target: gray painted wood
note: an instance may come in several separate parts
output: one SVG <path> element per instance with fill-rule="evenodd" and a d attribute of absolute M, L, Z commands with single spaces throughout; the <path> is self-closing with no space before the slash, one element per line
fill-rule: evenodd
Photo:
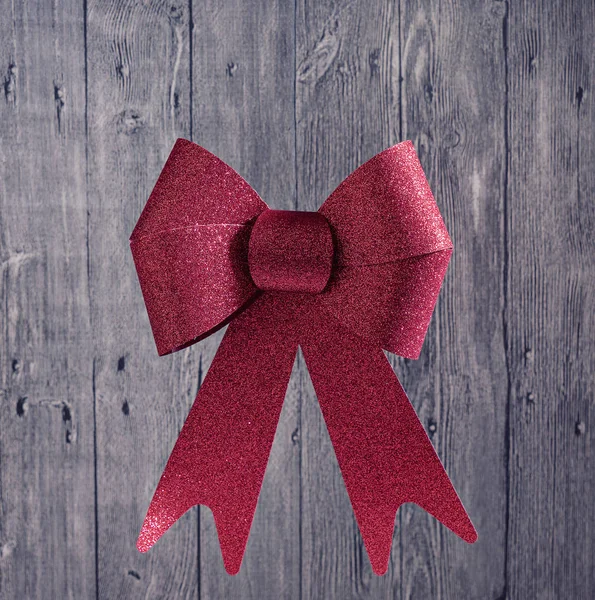
<path fill-rule="evenodd" d="M 59 0 L 52 3 L 0 2 L 0 598 L 356 598 L 589 599 L 595 596 L 594 561 L 595 494 L 593 269 L 595 166 L 592 32 L 595 28 L 593 2 L 432 2 L 425 0 L 226 2 L 90 0 L 86 4 Z M 413 139 L 456 248 L 420 361 L 392 361 L 479 531 L 479 543 L 469 547 L 416 507 L 407 505 L 398 514 L 389 573 L 381 578 L 372 575 L 303 359 L 296 361 L 242 570 L 234 579 L 225 574 L 209 509 L 191 509 L 148 554 L 140 555 L 133 546 L 154 488 L 222 334 L 170 357 L 158 358 L 128 248 L 128 237 L 175 139 L 190 136 L 239 170 L 272 207 L 315 210 L 339 182 L 364 160 L 400 139 Z"/>
<path fill-rule="evenodd" d="M 334 2 L 299 1 L 297 15 L 297 87 L 296 94 L 298 207 L 302 210 L 315 210 L 347 175 L 363 162 L 399 140 L 399 83 L 398 79 L 399 47 L 398 6 L 389 1 L 354 3 L 337 6 Z M 393 549 L 391 570 L 387 576 L 378 579 L 373 573 L 362 542 L 325 424 L 305 364 L 300 362 L 303 383 L 302 424 L 302 598 L 392 598 L 399 580 L 399 547 Z"/>
<path fill-rule="evenodd" d="M 100 598 L 199 598 L 197 509 L 190 510 L 149 553 L 141 554 L 135 548 L 136 537 L 161 473 L 195 395 L 198 382 L 199 356 L 196 348 L 163 358 L 158 358 L 128 245 L 128 238 L 176 138 L 190 134 L 189 7 L 171 2 L 134 3 L 115 0 L 88 2 L 87 22 L 89 234 L 91 304 L 95 354 L 93 359 L 97 450 L 98 594 Z"/>
<path fill-rule="evenodd" d="M 405 506 L 399 520 L 401 555 L 400 593 L 402 598 L 444 598 L 491 599 L 502 598 L 505 592 L 506 488 L 506 459 L 507 371 L 503 338 L 504 236 L 503 210 L 506 161 L 505 130 L 506 85 L 503 30 L 507 6 L 501 3 L 438 3 L 426 0 L 409 0 L 402 3 L 402 139 L 412 139 L 454 243 L 454 251 L 420 359 L 399 363 L 402 381 L 478 531 L 480 539 L 473 545 L 466 544 L 415 505 Z"/>
<path fill-rule="evenodd" d="M 506 316 L 507 357 L 511 372 L 509 415 L 510 425 L 508 563 L 508 592 L 513 598 L 592 598 L 594 594 L 595 477 L 594 397 L 595 388 L 594 269 L 594 130 L 595 104 L 593 99 L 595 70 L 592 33 L 595 19 L 593 2 L 555 4 L 536 2 L 524 8 L 511 6 L 508 19 L 509 169 L 506 202 L 507 261 Z"/>
<path fill-rule="evenodd" d="M 87 216 L 85 168 L 84 10 L 79 2 L 63 2 L 53 8 L 47 3 L 2 2 L 0 6 L 0 314 L 0 598 L 82 598 L 95 596 L 95 543 L 93 443 L 92 361 L 86 242 Z"/>

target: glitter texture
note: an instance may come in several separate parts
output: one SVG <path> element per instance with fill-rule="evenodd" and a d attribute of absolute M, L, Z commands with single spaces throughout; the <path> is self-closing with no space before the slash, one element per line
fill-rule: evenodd
<path fill-rule="evenodd" d="M 170 457 L 150 505 L 136 546 L 144 553 L 192 506 L 203 503 L 213 511 L 226 571 L 238 573 L 297 349 L 302 349 L 373 570 L 380 575 L 387 570 L 397 509 L 406 501 L 418 504 L 467 542 L 474 542 L 478 536 L 438 457 L 382 349 L 410 358 L 418 358 L 453 247 L 411 142 L 403 142 L 375 156 L 346 178 L 316 213 L 272 211 L 237 173 L 209 152 L 186 140 L 177 141 L 131 237 L 131 248 L 159 354 L 184 348 L 230 323 Z"/>
<path fill-rule="evenodd" d="M 249 257 L 250 273 L 254 282 L 259 289 L 267 291 L 276 291 L 317 293 L 322 292 L 328 282 L 333 264 L 333 243 L 328 221 L 319 213 L 267 210 L 260 214 L 252 230 L 249 245 Z"/>

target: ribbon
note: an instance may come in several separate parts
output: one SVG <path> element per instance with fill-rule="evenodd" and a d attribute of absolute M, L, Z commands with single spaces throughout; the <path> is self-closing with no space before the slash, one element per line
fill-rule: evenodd
<path fill-rule="evenodd" d="M 474 542 L 478 536 L 424 429 L 382 350 L 410 358 L 418 357 L 452 251 L 450 239 L 411 142 L 403 142 L 376 155 L 343 181 L 316 213 L 270 210 L 243 178 L 214 155 L 187 140 L 178 139 L 131 236 L 131 248 L 159 355 L 164 355 L 193 344 L 230 323 L 173 450 L 150 505 L 137 542 L 139 551 L 146 552 L 185 511 L 200 503 L 212 509 L 227 573 L 239 571 L 297 348 L 301 346 L 373 571 L 381 575 L 387 570 L 397 509 L 405 502 L 415 502 L 467 542 Z"/>

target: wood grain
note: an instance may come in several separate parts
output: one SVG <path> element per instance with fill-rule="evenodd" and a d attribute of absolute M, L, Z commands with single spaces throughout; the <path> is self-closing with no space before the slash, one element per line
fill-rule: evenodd
<path fill-rule="evenodd" d="M 594 357 L 595 105 L 593 98 L 595 5 L 586 1 L 515 3 L 504 1 L 356 0 L 334 1 L 96 0 L 23 3 L 0 1 L 0 599 L 107 598 L 304 599 L 592 599 L 595 595 Z M 191 509 L 147 555 L 138 554 L 134 543 L 155 486 L 223 333 L 170 357 L 158 358 L 128 247 L 128 237 L 176 137 L 192 137 L 238 170 L 273 208 L 316 210 L 337 184 L 362 162 L 402 138 L 413 140 L 456 247 L 420 361 L 391 360 L 479 531 L 478 543 L 469 547 L 416 506 L 404 506 L 398 514 L 389 573 L 380 579 L 372 573 L 302 356 L 298 354 L 241 572 L 234 578 L 225 575 L 211 511 Z"/>
<path fill-rule="evenodd" d="M 0 2 L 0 174 L 0 473 L 0 598 L 86 598 L 95 596 L 95 552 L 92 373 L 86 237 L 87 219 L 85 160 L 84 14 L 82 4 L 72 1 L 53 6 L 46 3 Z"/>
<path fill-rule="evenodd" d="M 479 541 L 469 546 L 413 504 L 403 507 L 400 517 L 401 571 L 401 598 L 436 598 L 497 599 L 505 596 L 507 381 L 503 319 L 505 253 L 503 211 L 506 162 L 505 127 L 506 90 L 503 30 L 507 7 L 501 3 L 439 3 L 423 0 L 402 1 L 402 139 L 412 139 L 454 243 L 453 255 L 419 361 L 402 361 L 399 365 L 403 383 L 479 533 Z"/>
<path fill-rule="evenodd" d="M 388 1 L 342 3 L 300 0 L 298 4 L 296 27 L 297 35 L 297 78 L 296 101 L 298 206 L 300 210 L 316 210 L 340 182 L 360 164 L 399 139 L 399 50 L 398 5 Z M 329 437 L 304 361 L 300 360 L 303 385 L 301 418 L 302 446 L 302 598 L 393 598 L 400 577 L 398 548 L 394 547 L 389 574 L 381 579 L 374 575 L 363 546 Z"/>
<path fill-rule="evenodd" d="M 592 460 L 595 453 L 595 437 L 592 432 L 595 387 L 594 264 L 594 128 L 593 80 L 595 69 L 592 35 L 595 13 L 593 3 L 572 2 L 554 5 L 544 1 L 510 9 L 508 55 L 509 121 L 509 165 L 506 220 L 508 258 L 506 315 L 508 335 L 507 356 L 511 371 L 510 400 L 510 509 L 508 541 L 508 587 L 510 598 L 592 598 L 595 591 L 593 570 L 595 506 L 595 478 Z"/>
<path fill-rule="evenodd" d="M 281 1 L 258 0 L 248 3 L 235 0 L 223 3 L 211 1 L 193 3 L 193 17 L 196 25 L 193 38 L 193 139 L 239 171 L 272 209 L 292 209 L 296 202 L 295 170 L 294 81 L 294 4 Z M 201 597 L 265 600 L 292 599 L 299 595 L 300 565 L 300 519 L 299 374 L 294 369 L 268 464 L 262 489 L 240 573 L 234 578 L 226 576 L 211 511 L 201 507 L 201 545 L 200 549 Z M 221 339 L 220 334 L 201 343 L 203 366 L 208 367 Z"/>
<path fill-rule="evenodd" d="M 96 560 L 99 598 L 197 598 L 199 594 L 197 508 L 188 512 L 148 554 L 139 554 L 134 543 L 159 478 L 194 397 L 198 383 L 199 356 L 194 348 L 162 359 L 157 355 L 127 241 L 176 137 L 190 135 L 189 10 L 184 3 L 154 1 L 138 3 L 115 1 L 89 1 L 87 20 L 88 94 L 89 234 L 92 325 L 94 336 L 94 386 L 96 422 L 98 555 Z"/>

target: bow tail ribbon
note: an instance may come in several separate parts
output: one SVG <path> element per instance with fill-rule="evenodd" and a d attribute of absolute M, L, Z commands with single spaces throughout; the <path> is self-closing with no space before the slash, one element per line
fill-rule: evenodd
<path fill-rule="evenodd" d="M 396 513 L 402 503 L 415 502 L 468 542 L 475 539 L 475 531 L 423 427 L 381 348 L 365 341 L 323 311 L 309 310 L 305 319 L 299 315 L 304 312 L 303 301 L 269 293 L 261 297 L 230 324 L 177 441 L 148 510 L 137 544 L 140 551 L 147 551 L 189 508 L 201 503 L 213 511 L 226 571 L 233 574 L 239 571 L 295 357 L 300 344 L 373 569 L 378 575 L 387 571 Z"/>
<path fill-rule="evenodd" d="M 316 331 L 301 346 L 367 552 L 375 573 L 382 574 L 387 571 L 397 509 L 404 503 L 411 502 L 419 505 L 467 542 L 476 541 L 476 532 L 424 429 L 382 349 L 367 342 L 338 323 L 324 316 L 311 331 Z"/>
<path fill-rule="evenodd" d="M 247 541 L 266 467 L 298 346 L 288 307 L 280 305 L 276 311 L 274 304 L 261 297 L 229 325 L 172 452 L 149 507 L 137 543 L 138 550 L 145 552 L 189 509 L 198 504 L 208 506 L 213 513 L 226 570 L 231 574 L 238 573 Z"/>

